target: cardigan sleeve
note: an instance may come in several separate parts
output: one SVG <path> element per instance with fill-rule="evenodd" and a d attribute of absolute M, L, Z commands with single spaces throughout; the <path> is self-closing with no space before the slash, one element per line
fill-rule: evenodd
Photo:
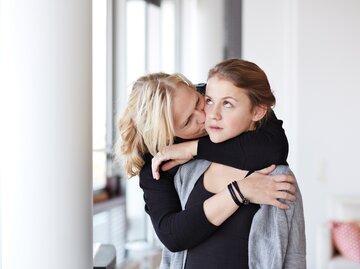
<path fill-rule="evenodd" d="M 298 184 L 296 184 L 296 201 L 288 203 L 293 210 L 293 214 L 289 214 L 287 211 L 287 220 L 289 232 L 288 235 L 288 241 L 287 246 L 286 253 L 283 266 L 284 269 L 290 269 L 294 268 L 301 269 L 306 269 L 306 246 L 305 229 L 305 225 L 302 196 Z"/>
<path fill-rule="evenodd" d="M 195 157 L 198 159 L 202 159 L 234 167 L 239 169 L 255 171 L 267 167 L 273 164 L 280 165 L 287 165 L 288 147 L 288 141 L 284 130 L 282 126 L 283 122 L 277 118 L 274 112 L 272 112 L 267 122 L 257 130 L 244 133 L 236 137 L 220 143 L 212 143 L 208 136 L 199 139 L 197 156 Z"/>
<path fill-rule="evenodd" d="M 276 207 L 267 205 L 261 205 L 261 207 L 255 215 L 252 222 L 249 238 L 249 268 L 269 268 L 270 263 L 273 268 L 294 269 L 306 269 L 306 251 L 305 228 L 303 208 L 301 194 L 298 185 L 296 184 L 296 199 L 294 202 L 281 200 L 289 205 L 289 209 L 280 209 Z M 293 174 L 288 166 L 278 166 L 272 174 Z"/>
<path fill-rule="evenodd" d="M 202 203 L 183 210 L 177 193 L 174 184 L 174 171 L 170 172 L 161 172 L 161 178 L 158 180 L 153 179 L 151 169 L 151 154 L 145 158 L 145 164 L 140 173 L 140 186 L 144 192 L 145 210 L 149 215 L 155 231 L 161 242 L 171 251 L 175 252 L 191 248 L 202 242 L 217 230 L 217 226 L 213 225 L 207 220 Z"/>

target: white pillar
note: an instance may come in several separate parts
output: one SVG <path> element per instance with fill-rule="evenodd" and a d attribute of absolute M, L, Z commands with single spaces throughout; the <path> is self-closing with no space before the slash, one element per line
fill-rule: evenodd
<path fill-rule="evenodd" d="M 1 132 L 0 136 L 1 220 L 1 247 L 2 269 L 12 269 L 35 268 L 41 269 L 92 268 L 92 182 L 91 99 L 91 0 L 0 0 L 0 114 Z"/>

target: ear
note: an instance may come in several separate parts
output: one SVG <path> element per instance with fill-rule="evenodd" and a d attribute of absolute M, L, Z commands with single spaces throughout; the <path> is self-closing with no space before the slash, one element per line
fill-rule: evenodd
<path fill-rule="evenodd" d="M 258 105 L 257 107 L 256 105 L 253 111 L 253 116 L 252 120 L 255 122 L 260 121 L 265 115 L 267 111 L 267 107 L 263 105 Z"/>

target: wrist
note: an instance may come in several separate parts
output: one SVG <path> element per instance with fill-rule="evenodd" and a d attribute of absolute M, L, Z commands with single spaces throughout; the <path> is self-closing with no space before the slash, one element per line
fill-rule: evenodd
<path fill-rule="evenodd" d="M 250 203 L 249 199 L 246 198 L 240 189 L 240 187 L 237 181 L 236 180 L 234 181 L 230 184 L 227 186 L 233 187 L 233 192 L 239 195 L 240 197 L 241 203 L 245 205 L 248 205 Z M 236 194 L 236 198 L 239 199 L 237 196 Z"/>
<path fill-rule="evenodd" d="M 241 196 L 239 200 L 239 196 L 236 192 L 234 188 L 235 185 L 234 185 L 231 183 L 227 185 L 228 190 L 231 197 L 232 197 L 233 201 L 237 206 L 241 206 L 241 205 L 243 201 L 241 201 Z"/>
<path fill-rule="evenodd" d="M 251 190 L 251 187 L 250 189 L 247 183 L 246 185 L 246 180 L 236 180 L 237 183 L 239 188 L 240 188 L 242 194 L 247 198 L 249 198 L 249 190 Z M 242 203 L 244 202 L 242 198 L 237 192 L 237 195 L 239 199 Z"/>
<path fill-rule="evenodd" d="M 195 157 L 197 155 L 198 145 L 199 140 L 193 140 L 192 142 L 191 140 L 190 153 L 193 156 L 191 157 Z"/>

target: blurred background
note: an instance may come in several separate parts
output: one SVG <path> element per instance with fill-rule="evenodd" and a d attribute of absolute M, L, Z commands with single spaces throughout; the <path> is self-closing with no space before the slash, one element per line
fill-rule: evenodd
<path fill-rule="evenodd" d="M 94 243 L 115 245 L 118 268 L 156 268 L 161 246 L 145 213 L 141 190 L 137 178 L 128 179 L 119 166 L 113 164 L 113 147 L 116 136 L 116 119 L 124 107 L 133 81 L 144 73 L 163 71 L 169 73 L 180 72 L 195 83 L 206 82 L 208 70 L 223 59 L 236 57 L 255 62 L 266 72 L 277 100 L 275 111 L 278 117 L 283 120 L 290 146 L 289 163 L 296 176 L 303 195 L 306 227 L 308 268 L 326 268 L 329 251 L 324 251 L 322 233 L 323 225 L 336 218 L 338 200 L 356 204 L 360 202 L 360 177 L 356 168 L 359 162 L 360 130 L 358 115 L 360 92 L 360 2 L 355 0 L 141 0 L 41 1 L 0 0 L 0 117 L 1 121 L 0 152 L 0 206 L 0 268 L 89 268 Z M 352 220 L 351 213 L 346 213 L 346 220 Z"/>

